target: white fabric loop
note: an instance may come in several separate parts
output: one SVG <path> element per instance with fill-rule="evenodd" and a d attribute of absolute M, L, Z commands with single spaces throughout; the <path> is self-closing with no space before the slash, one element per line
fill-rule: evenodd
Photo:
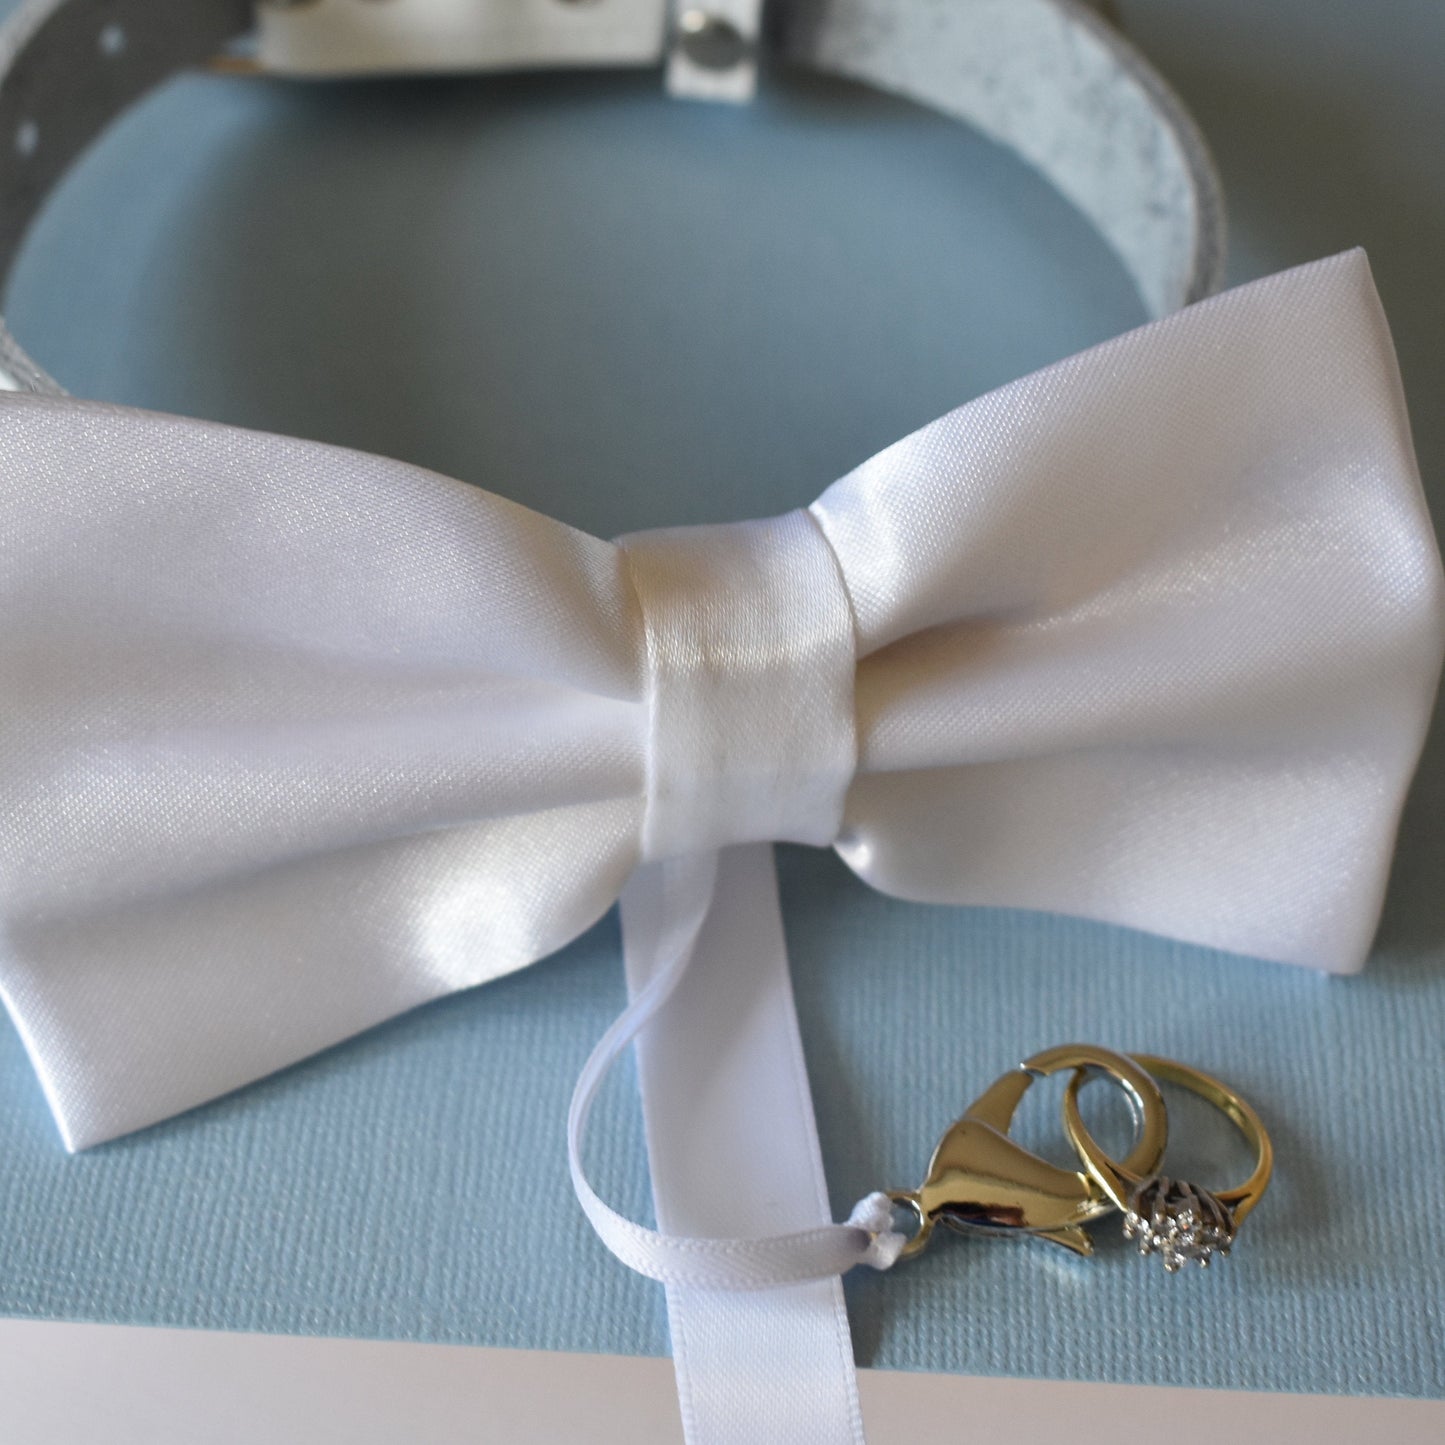
<path fill-rule="evenodd" d="M 831 549 L 810 514 L 802 510 L 761 521 L 649 531 L 620 539 L 643 615 L 648 676 L 647 809 L 643 825 L 642 857 L 650 861 L 746 842 L 779 840 L 827 845 L 836 839 L 858 754 L 853 699 L 855 644 L 850 603 Z"/>
<path fill-rule="evenodd" d="M 648 982 L 599 1041 L 581 1071 L 570 1103 L 567 1130 L 569 1170 L 580 1204 L 605 1246 L 629 1267 L 665 1284 L 728 1290 L 760 1289 L 840 1275 L 861 1263 L 886 1270 L 898 1256 L 890 1239 L 877 1244 L 877 1233 L 888 1226 L 861 1205 L 848 1222 L 756 1238 L 695 1238 L 660 1233 L 625 1218 L 605 1203 L 587 1178 L 582 1157 L 587 1126 L 594 1102 L 608 1071 L 671 998 L 693 959 L 700 935 L 713 904 L 719 858 L 715 852 L 665 862 L 668 896 Z"/>

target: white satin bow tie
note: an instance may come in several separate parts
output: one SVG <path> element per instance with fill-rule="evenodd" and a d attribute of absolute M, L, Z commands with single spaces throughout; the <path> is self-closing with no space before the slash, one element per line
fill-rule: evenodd
<path fill-rule="evenodd" d="M 1389 336 L 1362 254 L 1353 252 L 1219 296 L 975 401 L 874 457 L 806 509 L 767 521 L 643 533 L 606 544 L 484 492 L 394 461 L 221 426 L 36 395 L 0 398 L 0 984 L 69 1146 L 91 1145 L 219 1095 L 407 1008 L 524 966 L 560 947 L 621 898 L 630 1005 L 584 1067 L 568 1122 L 573 1179 L 587 1215 L 615 1254 L 666 1283 L 684 1417 L 692 1445 L 776 1439 L 855 1445 L 863 1440 L 839 1273 L 861 1262 L 887 1267 L 899 1248 L 882 1195 L 832 1224 L 793 1009 L 767 841 L 830 842 L 871 885 L 914 899 L 1049 908 L 1339 972 L 1361 966 L 1378 917 L 1399 810 L 1422 742 L 1445 643 L 1440 561 L 1417 478 Z M 583 1129 L 603 1072 L 666 1002 L 667 1015 L 637 1041 L 658 1232 L 613 1214 L 582 1173 Z"/>
<path fill-rule="evenodd" d="M 1207 301 L 965 405 L 871 459 L 805 510 L 767 521 L 643 533 L 608 544 L 464 484 L 393 461 L 212 424 L 60 399 L 8 395 L 0 404 L 0 830 L 5 992 L 69 1145 L 88 1146 L 223 1093 L 423 1001 L 499 976 L 556 950 L 608 909 L 639 863 L 763 839 L 831 843 L 869 884 L 915 900 L 1021 906 L 1097 917 L 1224 949 L 1342 972 L 1361 966 L 1377 920 L 1398 812 L 1422 741 L 1442 651 L 1440 564 L 1414 465 L 1391 346 L 1362 253 L 1322 261 Z"/>

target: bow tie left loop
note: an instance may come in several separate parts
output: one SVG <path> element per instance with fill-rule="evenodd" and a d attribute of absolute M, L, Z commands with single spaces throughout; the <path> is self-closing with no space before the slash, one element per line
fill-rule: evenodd
<path fill-rule="evenodd" d="M 837 838 L 858 755 L 854 705 L 856 650 L 851 604 L 831 547 L 809 512 L 799 510 L 768 520 L 647 531 L 619 539 L 644 618 L 648 717 L 642 857 L 652 860 L 710 851 L 736 843 L 777 840 L 827 845 Z"/>

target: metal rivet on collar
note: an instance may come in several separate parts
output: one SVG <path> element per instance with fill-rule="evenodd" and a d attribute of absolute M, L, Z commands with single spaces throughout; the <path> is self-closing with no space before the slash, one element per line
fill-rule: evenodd
<path fill-rule="evenodd" d="M 699 68 L 716 71 L 729 70 L 743 62 L 750 55 L 751 47 L 738 28 L 728 21 L 701 8 L 689 8 L 681 14 L 678 21 L 678 44 L 686 58 Z"/>

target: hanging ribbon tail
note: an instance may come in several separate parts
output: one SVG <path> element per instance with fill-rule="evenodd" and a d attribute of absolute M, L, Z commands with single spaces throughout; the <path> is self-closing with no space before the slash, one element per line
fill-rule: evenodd
<path fill-rule="evenodd" d="M 687 972 L 654 1026 L 641 1032 L 636 1047 L 657 1223 L 663 1233 L 726 1240 L 735 1252 L 760 1237 L 829 1227 L 832 1218 L 793 999 L 770 846 L 727 849 L 717 861 L 716 887 Z M 668 1316 L 686 1436 L 691 1445 L 739 1445 L 807 1441 L 812 1445 L 861 1445 L 864 1438 L 840 1275 L 754 1291 L 720 1290 L 692 1283 L 686 1270 L 667 1284 Z M 676 871 L 711 866 L 708 859 L 642 868 L 622 895 L 622 924 L 629 988 L 635 999 L 666 962 L 666 941 L 679 902 Z M 860 1230 L 857 1257 L 868 1249 Z"/>
<path fill-rule="evenodd" d="M 638 865 L 767 841 L 831 842 L 869 884 L 909 899 L 1036 908 L 1106 920 L 1234 952 L 1340 972 L 1361 967 L 1376 925 L 1401 805 L 1425 734 L 1445 641 L 1441 562 L 1419 485 L 1391 343 L 1363 255 L 1351 252 L 1226 293 L 973 401 L 868 461 L 806 509 L 773 519 L 599 541 L 468 485 L 390 460 L 225 426 L 52 397 L 0 396 L 0 985 L 70 1147 L 83 1147 L 190 1108 L 418 1004 L 524 966 L 559 948 L 611 907 Z"/>

